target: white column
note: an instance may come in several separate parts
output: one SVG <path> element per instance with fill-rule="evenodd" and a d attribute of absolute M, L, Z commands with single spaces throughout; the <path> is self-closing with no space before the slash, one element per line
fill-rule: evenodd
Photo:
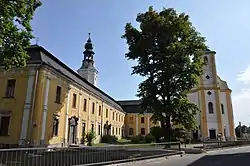
<path fill-rule="evenodd" d="M 34 86 L 35 70 L 33 69 L 29 71 L 29 75 L 28 80 L 27 90 L 25 102 L 23 113 L 22 121 L 21 132 L 19 140 L 19 145 L 24 145 L 26 141 L 27 137 L 27 135 L 28 125 L 30 112 L 32 108 L 31 109 L 32 103 L 32 93 L 33 95 Z M 29 122 L 32 123 L 32 122 L 33 121 Z M 34 95 L 33 97 L 35 97 Z"/>
<path fill-rule="evenodd" d="M 78 115 L 79 121 L 78 119 L 77 133 L 78 143 L 80 143 L 80 139 L 81 135 L 80 137 L 81 130 L 80 129 L 82 124 L 80 111 L 83 110 L 81 108 L 82 94 L 79 94 L 79 106 L 77 107 L 78 109 Z"/>
<path fill-rule="evenodd" d="M 136 135 L 138 135 L 138 115 L 136 113 Z"/>
<path fill-rule="evenodd" d="M 66 105 L 65 118 L 65 143 L 68 142 L 68 117 L 69 113 L 67 112 L 69 112 L 70 100 L 71 95 L 70 94 L 70 88 L 68 88 L 68 90 L 67 94 L 68 92 Z"/>
<path fill-rule="evenodd" d="M 151 133 L 150 132 L 150 116 L 148 115 L 147 119 L 148 123 L 147 121 L 148 127 L 148 133 L 147 134 Z"/>
<path fill-rule="evenodd" d="M 50 79 L 48 76 L 46 79 L 46 84 L 44 94 L 44 103 L 43 110 L 42 125 L 42 129 L 41 137 L 40 139 L 42 143 L 45 139 L 46 127 L 47 118 L 48 104 L 48 99 L 50 84 Z"/>

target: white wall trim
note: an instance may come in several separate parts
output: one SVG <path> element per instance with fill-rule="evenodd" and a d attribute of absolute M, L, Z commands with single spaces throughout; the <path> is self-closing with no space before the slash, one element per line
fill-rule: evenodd
<path fill-rule="evenodd" d="M 48 76 L 46 79 L 46 83 L 44 95 L 44 104 L 42 123 L 42 129 L 41 138 L 41 142 L 43 142 L 45 138 L 46 126 L 47 119 L 48 103 L 48 98 L 50 86 L 50 79 Z"/>
<path fill-rule="evenodd" d="M 29 71 L 28 83 L 27 87 L 25 103 L 24 108 L 22 120 L 21 132 L 19 140 L 19 145 L 24 145 L 27 138 L 27 132 L 28 128 L 29 116 L 31 111 L 32 103 L 32 98 L 34 81 L 35 77 L 34 73 L 34 69 Z"/>

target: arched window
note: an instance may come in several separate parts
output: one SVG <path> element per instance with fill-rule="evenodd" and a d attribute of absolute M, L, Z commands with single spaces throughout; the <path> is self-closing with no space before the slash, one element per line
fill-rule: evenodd
<path fill-rule="evenodd" d="M 208 62 L 208 57 L 206 56 L 204 56 L 204 63 L 207 64 Z"/>
<path fill-rule="evenodd" d="M 221 111 L 223 115 L 224 113 L 224 106 L 225 105 L 221 104 Z"/>
<path fill-rule="evenodd" d="M 214 113 L 213 104 L 214 103 L 210 102 L 208 104 L 209 113 L 212 114 Z"/>

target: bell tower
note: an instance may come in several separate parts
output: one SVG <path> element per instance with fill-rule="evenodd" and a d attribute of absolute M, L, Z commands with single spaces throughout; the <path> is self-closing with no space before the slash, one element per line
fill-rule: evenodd
<path fill-rule="evenodd" d="M 84 59 L 83 59 L 81 67 L 77 70 L 78 74 L 82 76 L 84 78 L 89 82 L 94 85 L 97 86 L 98 71 L 96 70 L 94 62 L 94 54 L 95 54 L 93 50 L 93 45 L 90 37 L 90 33 L 89 32 L 89 37 L 85 45 L 85 49 L 83 53 L 84 55 Z"/>

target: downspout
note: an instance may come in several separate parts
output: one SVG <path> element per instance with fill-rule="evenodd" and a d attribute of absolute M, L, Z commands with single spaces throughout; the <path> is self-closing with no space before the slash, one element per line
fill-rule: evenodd
<path fill-rule="evenodd" d="M 28 139 L 30 142 L 28 143 L 31 143 L 32 132 L 33 124 L 33 117 L 35 105 L 36 98 L 36 94 L 38 81 L 39 71 L 41 67 L 43 64 L 43 62 L 41 62 L 39 66 L 38 66 L 36 70 L 36 74 L 34 88 L 33 94 L 32 97 L 33 95 L 32 101 L 32 105 L 30 118 L 30 122 L 28 135 Z"/>
<path fill-rule="evenodd" d="M 104 112 L 103 103 L 103 99 L 102 102 L 102 109 L 101 122 L 101 128 L 100 126 L 101 134 L 101 139 L 103 135 L 103 120 Z"/>

